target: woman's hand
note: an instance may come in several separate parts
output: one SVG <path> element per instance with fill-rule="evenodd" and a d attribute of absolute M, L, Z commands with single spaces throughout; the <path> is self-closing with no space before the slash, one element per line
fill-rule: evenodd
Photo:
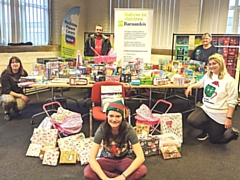
<path fill-rule="evenodd" d="M 122 175 L 120 175 L 115 178 L 113 179 L 116 180 L 126 180 L 126 178 Z"/>
<path fill-rule="evenodd" d="M 185 96 L 188 97 L 190 95 L 192 95 L 192 87 L 190 85 L 185 92 Z"/>
<path fill-rule="evenodd" d="M 22 98 L 25 102 L 29 102 L 30 100 L 28 97 L 22 94 L 21 95 L 21 100 Z"/>
<path fill-rule="evenodd" d="M 225 120 L 225 128 L 227 129 L 232 127 L 232 120 L 231 120 L 227 118 Z"/>

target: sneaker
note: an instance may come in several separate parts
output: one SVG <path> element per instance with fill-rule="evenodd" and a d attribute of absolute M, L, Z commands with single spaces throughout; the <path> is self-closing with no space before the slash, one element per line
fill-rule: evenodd
<path fill-rule="evenodd" d="M 195 106 L 198 107 L 200 107 L 204 104 L 202 103 L 199 101 L 198 101 Z"/>
<path fill-rule="evenodd" d="M 202 141 L 206 140 L 206 138 L 207 140 L 209 136 L 208 133 L 207 133 L 204 131 L 203 130 L 201 134 L 197 136 L 197 140 Z"/>
<path fill-rule="evenodd" d="M 4 120 L 9 121 L 11 120 L 10 114 L 8 113 L 7 112 L 4 116 Z"/>
<path fill-rule="evenodd" d="M 240 131 L 236 128 L 232 127 L 232 130 L 231 131 L 234 135 L 236 139 L 240 136 L 239 135 Z"/>
<path fill-rule="evenodd" d="M 22 115 L 21 114 L 21 112 L 19 111 L 15 111 L 14 109 L 14 113 L 18 116 Z"/>

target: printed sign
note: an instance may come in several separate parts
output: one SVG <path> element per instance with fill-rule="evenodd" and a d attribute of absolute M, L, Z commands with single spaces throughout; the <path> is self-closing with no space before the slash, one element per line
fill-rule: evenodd
<path fill-rule="evenodd" d="M 62 24 L 62 28 L 61 47 L 61 56 L 65 58 L 75 58 L 77 50 L 76 51 L 77 39 L 78 27 L 80 12 L 80 8 L 81 7 L 77 6 L 70 9 L 63 20 Z"/>

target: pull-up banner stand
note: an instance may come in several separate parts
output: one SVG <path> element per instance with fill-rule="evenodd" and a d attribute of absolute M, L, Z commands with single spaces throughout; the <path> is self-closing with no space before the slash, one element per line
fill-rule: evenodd
<path fill-rule="evenodd" d="M 64 19 L 63 18 L 62 27 L 61 46 L 61 57 L 68 58 L 74 58 L 76 57 L 77 47 L 77 37 L 80 12 L 80 7 L 78 6 L 71 8 L 67 13 Z"/>
<path fill-rule="evenodd" d="M 114 8 L 115 12 L 114 33 L 114 48 L 117 53 L 117 59 L 122 61 L 122 63 L 132 62 L 136 60 L 139 60 L 145 63 L 151 63 L 151 51 L 152 39 L 153 13 L 153 9 L 135 9 L 127 8 L 129 9 L 118 8 Z"/>

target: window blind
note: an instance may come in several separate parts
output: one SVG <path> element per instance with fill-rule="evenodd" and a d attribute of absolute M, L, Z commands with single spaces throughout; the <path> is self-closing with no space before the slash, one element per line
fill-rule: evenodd
<path fill-rule="evenodd" d="M 226 33 L 227 24 L 228 14 L 228 5 L 229 1 L 227 0 L 210 0 L 212 1 L 206 0 L 202 0 L 202 7 L 200 31 L 200 33 L 204 33 L 207 32 L 215 34 L 222 34 Z"/>
<path fill-rule="evenodd" d="M 114 8 L 149 8 L 154 10 L 153 21 L 153 25 L 152 48 L 155 49 L 171 49 L 172 43 L 172 34 L 178 32 L 179 20 L 179 10 L 180 6 L 179 5 L 180 1 L 178 0 L 110 0 L 110 29 L 112 33 L 114 30 Z"/>
<path fill-rule="evenodd" d="M 35 45 L 47 45 L 49 42 L 49 0 L 0 0 L 0 45 L 8 45 L 8 43 L 22 43 L 31 42 Z"/>

